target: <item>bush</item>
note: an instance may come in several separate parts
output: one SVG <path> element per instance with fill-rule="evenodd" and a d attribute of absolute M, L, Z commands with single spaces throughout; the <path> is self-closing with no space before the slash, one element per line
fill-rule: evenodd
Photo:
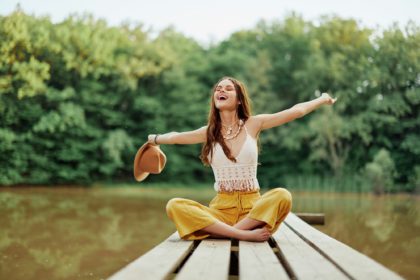
<path fill-rule="evenodd" d="M 419 194 L 420 192 L 420 165 L 416 165 L 413 170 L 413 174 L 409 177 L 409 185 L 411 186 L 415 193 Z"/>
<path fill-rule="evenodd" d="M 385 192 L 392 192 L 394 185 L 394 179 L 396 176 L 395 164 L 391 157 L 389 152 L 385 149 L 381 149 L 374 157 L 373 161 L 366 164 L 364 169 L 364 173 L 371 186 L 371 190 L 376 194 L 382 194 Z"/>

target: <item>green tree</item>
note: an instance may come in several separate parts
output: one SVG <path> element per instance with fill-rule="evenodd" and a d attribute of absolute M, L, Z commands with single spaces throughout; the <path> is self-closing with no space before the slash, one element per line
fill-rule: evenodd
<path fill-rule="evenodd" d="M 395 164 L 391 157 L 389 152 L 385 149 L 380 149 L 376 154 L 372 162 L 367 163 L 365 167 L 365 174 L 371 184 L 372 191 L 376 194 L 381 194 L 392 191 L 394 186 L 394 179 L 396 176 Z"/>

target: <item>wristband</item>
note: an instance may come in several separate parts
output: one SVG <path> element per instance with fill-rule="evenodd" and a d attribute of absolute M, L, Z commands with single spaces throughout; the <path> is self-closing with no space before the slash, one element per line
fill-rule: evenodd
<path fill-rule="evenodd" d="M 157 136 L 158 138 L 159 134 L 156 134 L 154 140 L 154 144 L 157 145 L 158 145 L 156 141 L 157 141 Z"/>

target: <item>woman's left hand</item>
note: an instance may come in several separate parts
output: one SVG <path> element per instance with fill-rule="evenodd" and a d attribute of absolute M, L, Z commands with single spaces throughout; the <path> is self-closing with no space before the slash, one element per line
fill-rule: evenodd
<path fill-rule="evenodd" d="M 323 92 L 320 98 L 322 98 L 324 100 L 325 104 L 331 105 L 335 103 L 337 99 L 338 98 L 332 98 L 329 94 L 324 92 L 324 94 Z"/>

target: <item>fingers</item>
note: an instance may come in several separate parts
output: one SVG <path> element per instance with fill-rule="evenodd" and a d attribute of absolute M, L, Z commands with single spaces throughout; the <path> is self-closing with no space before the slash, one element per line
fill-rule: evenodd
<path fill-rule="evenodd" d="M 327 100 L 327 104 L 333 104 L 337 101 L 338 97 L 336 98 L 329 97 Z"/>
<path fill-rule="evenodd" d="M 322 93 L 321 97 L 324 97 L 326 101 L 326 104 L 330 104 L 329 105 L 333 104 L 337 101 L 338 97 L 334 98 L 331 97 L 328 93 L 324 92 L 325 93 Z"/>

